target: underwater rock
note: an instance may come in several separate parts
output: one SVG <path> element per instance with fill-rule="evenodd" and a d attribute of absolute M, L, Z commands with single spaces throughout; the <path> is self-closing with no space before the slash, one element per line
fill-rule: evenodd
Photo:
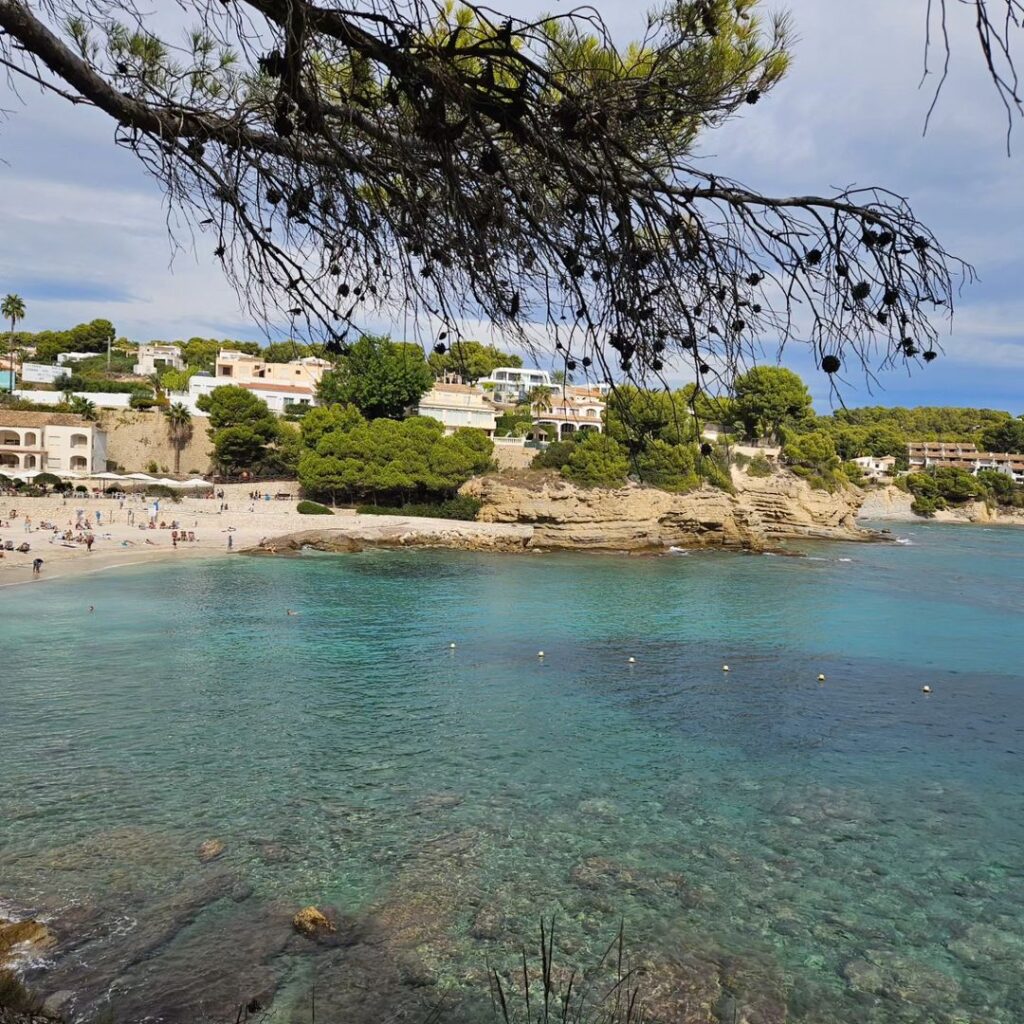
<path fill-rule="evenodd" d="M 265 1006 L 271 1005 L 284 967 L 282 955 L 292 936 L 288 907 L 275 903 L 253 912 L 250 905 L 229 907 L 231 912 L 213 922 L 203 922 L 176 937 L 174 942 L 121 973 L 108 988 L 95 994 L 95 1002 L 108 1002 L 116 1021 L 138 1021 L 152 1018 L 156 1007 L 164 1024 L 194 1024 L 198 1021 L 235 1021 L 240 1007 L 255 999 Z"/>
<path fill-rule="evenodd" d="M 329 934 L 336 933 L 336 926 L 332 920 L 315 906 L 311 905 L 302 909 L 295 914 L 292 920 L 293 927 L 300 933 L 314 939 Z"/>
<path fill-rule="evenodd" d="M 495 940 L 505 931 L 506 922 L 504 917 L 496 907 L 484 907 L 476 914 L 469 930 L 469 934 L 474 938 L 484 940 Z"/>
<path fill-rule="evenodd" d="M 196 852 L 197 856 L 201 863 L 207 863 L 217 859 L 224 854 L 226 848 L 224 843 L 220 839 L 213 838 L 202 842 L 198 847 Z"/>
<path fill-rule="evenodd" d="M 1003 930 L 993 924 L 978 923 L 970 925 L 963 935 L 947 944 L 947 948 L 965 963 L 973 965 L 989 960 L 1010 960 L 1018 962 L 1024 961 L 1024 936 Z"/>
<path fill-rule="evenodd" d="M 673 872 L 647 872 L 626 866 L 601 856 L 588 856 L 569 871 L 569 881 L 582 888 L 596 890 L 608 887 L 636 894 L 671 896 L 689 896 L 685 879 L 681 874 Z"/>
<path fill-rule="evenodd" d="M 670 959 L 644 962 L 639 966 L 637 982 L 647 1020 L 654 1024 L 720 1024 L 715 1009 L 722 995 L 718 966 L 713 962 L 688 954 Z"/>
<path fill-rule="evenodd" d="M 46 1016 L 57 1019 L 62 1019 L 68 1016 L 67 1012 L 73 1004 L 75 999 L 75 992 L 63 988 L 47 996 L 42 1004 L 42 1013 Z"/>
<path fill-rule="evenodd" d="M 460 805 L 463 801 L 463 796 L 452 793 L 432 793 L 419 798 L 413 805 L 413 813 L 421 814 L 444 810 L 450 810 Z"/>
<path fill-rule="evenodd" d="M 894 1000 L 927 1006 L 948 1004 L 958 993 L 959 986 L 955 979 L 945 973 L 897 952 L 888 950 L 867 950 L 863 958 L 852 960 L 845 965 L 842 973 L 852 991 L 881 996 Z"/>
<path fill-rule="evenodd" d="M 601 820 L 617 820 L 619 816 L 618 808 L 612 801 L 602 798 L 591 798 L 582 801 L 578 806 L 579 812 L 585 816 L 597 818 Z"/>

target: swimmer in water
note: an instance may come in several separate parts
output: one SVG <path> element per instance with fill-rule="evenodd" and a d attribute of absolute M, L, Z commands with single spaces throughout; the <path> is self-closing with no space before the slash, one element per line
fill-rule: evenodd
<path fill-rule="evenodd" d="M 295 616 L 298 614 L 295 610 L 288 609 L 286 613 L 289 616 Z"/>

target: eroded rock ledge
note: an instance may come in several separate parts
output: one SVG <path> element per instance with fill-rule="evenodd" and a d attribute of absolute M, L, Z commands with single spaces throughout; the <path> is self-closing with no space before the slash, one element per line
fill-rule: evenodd
<path fill-rule="evenodd" d="M 519 478 L 496 475 L 472 479 L 460 490 L 484 503 L 477 522 L 390 516 L 340 516 L 309 529 L 265 540 L 255 552 L 275 554 L 295 552 L 307 547 L 330 552 L 356 551 L 368 547 L 433 547 L 502 552 L 548 549 L 632 552 L 665 550 L 671 547 L 714 547 L 756 551 L 770 550 L 784 540 L 811 539 L 858 541 L 877 539 L 879 535 L 856 526 L 859 492 L 845 491 L 832 494 L 810 488 L 803 480 L 784 472 L 762 480 L 735 473 L 735 494 L 706 486 L 683 496 L 633 484 L 616 489 L 580 488 L 553 474 L 527 474 Z"/>
<path fill-rule="evenodd" d="M 855 521 L 860 496 L 851 490 L 833 494 L 810 488 L 803 480 L 784 472 L 766 478 L 751 478 L 739 472 L 734 475 L 735 495 L 707 486 L 682 496 L 635 484 L 615 489 L 584 489 L 554 476 L 519 481 L 492 475 L 469 481 L 461 491 L 482 500 L 481 522 L 532 524 L 533 546 L 546 548 L 631 551 L 680 547 L 719 547 L 762 550 L 788 539 L 820 539 L 858 541 L 877 539 L 878 534 L 859 528 Z"/>

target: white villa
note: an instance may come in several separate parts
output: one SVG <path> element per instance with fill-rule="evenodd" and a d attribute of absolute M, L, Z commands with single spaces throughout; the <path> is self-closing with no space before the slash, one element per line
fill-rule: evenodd
<path fill-rule="evenodd" d="M 492 394 L 497 403 L 513 404 L 523 401 L 534 387 L 552 387 L 550 374 L 546 371 L 534 368 L 496 367 L 490 376 L 477 382 Z"/>
<path fill-rule="evenodd" d="M 168 343 L 154 342 L 139 345 L 137 351 L 137 361 L 133 368 L 136 375 L 149 376 L 159 373 L 163 369 L 171 368 L 182 371 L 187 367 L 178 345 Z"/>
<path fill-rule="evenodd" d="M 284 413 L 288 405 L 315 406 L 317 387 L 323 375 L 331 366 L 331 362 L 315 357 L 307 357 L 287 363 L 268 362 L 252 355 L 232 350 L 223 350 L 218 354 L 213 375 L 199 374 L 190 378 L 188 395 L 171 395 L 172 401 L 182 401 L 195 411 L 196 401 L 202 394 L 207 394 L 217 387 L 233 385 L 248 389 L 265 401 L 270 409 L 276 413 Z"/>
<path fill-rule="evenodd" d="M 481 388 L 459 383 L 438 382 L 421 398 L 417 411 L 417 415 L 437 419 L 443 424 L 445 434 L 449 435 L 463 427 L 472 427 L 484 431 L 489 437 L 493 437 L 496 426 L 497 410 L 485 391 Z"/>
<path fill-rule="evenodd" d="M 95 423 L 74 414 L 8 411 L 0 411 L 0 473 L 12 478 L 28 479 L 44 472 L 63 477 L 89 476 L 106 469 L 107 433 Z"/>
<path fill-rule="evenodd" d="M 865 456 L 853 458 L 851 461 L 859 467 L 867 480 L 875 482 L 892 477 L 895 473 L 896 459 L 891 456 L 880 457 Z"/>
<path fill-rule="evenodd" d="M 599 388 L 565 386 L 560 393 L 553 393 L 546 401 L 535 403 L 532 409 L 534 424 L 548 428 L 548 440 L 562 440 L 580 430 L 592 430 L 600 433 L 605 429 L 603 420 L 606 403 Z"/>

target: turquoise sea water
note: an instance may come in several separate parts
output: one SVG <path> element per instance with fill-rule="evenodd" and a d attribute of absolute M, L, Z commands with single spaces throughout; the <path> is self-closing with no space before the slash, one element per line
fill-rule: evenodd
<path fill-rule="evenodd" d="M 87 1020 L 109 1004 L 121 1020 L 234 1016 L 236 1005 L 257 994 L 279 1021 L 336 1020 L 426 1019 L 421 1008 L 439 1003 L 449 1020 L 490 1020 L 487 967 L 510 968 L 521 943 L 534 944 L 540 915 L 555 915 L 559 970 L 594 965 L 619 929 L 656 1016 L 682 1022 L 1011 1024 L 1024 1016 L 1024 531 L 920 525 L 896 528 L 909 544 L 805 546 L 806 558 L 697 554 L 645 558 L 410 551 L 164 564 L 0 590 L 0 906 L 48 917 L 62 943 L 29 977 L 42 991 L 75 990 L 74 1011 Z M 311 902 L 338 914 L 336 940 L 317 946 L 291 933 L 290 915 Z M 200 865 L 196 846 L 214 837 L 226 845 L 220 859 Z"/>

